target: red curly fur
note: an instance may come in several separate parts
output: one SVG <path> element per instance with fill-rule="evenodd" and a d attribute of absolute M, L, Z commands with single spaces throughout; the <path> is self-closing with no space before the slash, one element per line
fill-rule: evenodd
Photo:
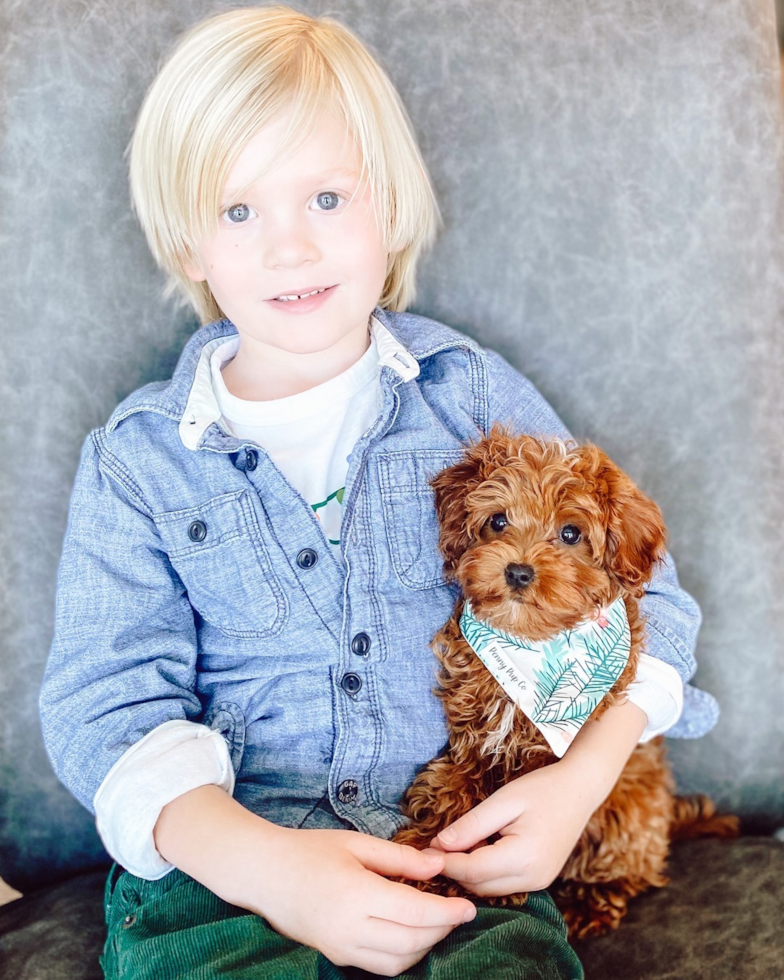
<path fill-rule="evenodd" d="M 635 674 L 644 643 L 644 624 L 638 601 L 665 551 L 665 529 L 659 508 L 598 448 L 510 435 L 499 427 L 468 449 L 462 460 L 433 479 L 446 577 L 460 585 L 476 616 L 498 629 L 538 641 L 583 622 L 597 609 L 623 597 L 633 638 L 628 665 L 593 714 L 594 719 L 620 700 Z M 715 816 L 715 806 L 703 797 L 680 800 L 676 796 L 661 737 L 636 748 L 608 799 L 592 816 L 554 887 L 554 896 L 565 917 L 572 937 L 582 938 L 617 927 L 631 897 L 650 887 L 662 887 L 670 840 L 678 836 L 736 836 L 737 818 Z M 438 695 L 443 702 L 450 736 L 447 752 L 423 768 L 406 794 L 403 806 L 410 823 L 394 840 L 423 849 L 442 830 L 511 779 L 558 760 L 537 728 L 509 699 L 461 635 L 459 621 L 464 601 L 460 598 L 452 617 L 432 642 L 440 666 Z M 525 588 L 511 588 L 504 574 L 508 564 L 528 564 L 536 574 Z M 416 885 L 448 895 L 466 894 L 455 881 L 442 877 Z M 559 540 L 559 530 L 570 523 L 581 530 L 579 543 L 568 545 Z M 523 904 L 525 893 L 489 900 L 496 904 Z M 489 519 L 503 513 L 509 524 L 495 531 Z M 498 734 L 505 711 L 510 727 Z"/>

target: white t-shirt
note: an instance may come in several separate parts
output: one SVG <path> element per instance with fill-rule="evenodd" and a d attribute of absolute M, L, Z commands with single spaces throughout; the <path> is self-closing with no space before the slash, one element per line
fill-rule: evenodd
<path fill-rule="evenodd" d="M 380 411 L 380 363 L 377 343 L 371 333 L 370 345 L 364 355 L 352 366 L 336 377 L 313 388 L 288 397 L 266 401 L 250 401 L 238 398 L 227 390 L 221 371 L 235 355 L 239 345 L 239 338 L 233 338 L 216 349 L 211 356 L 211 372 L 213 387 L 224 423 L 237 438 L 253 442 L 264 449 L 281 472 L 312 508 L 320 522 L 327 541 L 339 553 L 343 494 L 348 466 L 348 457 L 357 441 L 372 425 Z"/>

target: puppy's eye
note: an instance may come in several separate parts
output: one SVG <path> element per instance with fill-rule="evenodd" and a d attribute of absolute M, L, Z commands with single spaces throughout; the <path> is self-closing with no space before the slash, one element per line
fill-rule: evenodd
<path fill-rule="evenodd" d="M 567 524 L 559 531 L 559 537 L 562 542 L 568 545 L 575 545 L 580 541 L 582 536 L 579 528 L 575 525 Z"/>
<path fill-rule="evenodd" d="M 500 532 L 509 524 L 508 519 L 504 513 L 494 514 L 489 520 L 488 524 L 493 531 Z"/>

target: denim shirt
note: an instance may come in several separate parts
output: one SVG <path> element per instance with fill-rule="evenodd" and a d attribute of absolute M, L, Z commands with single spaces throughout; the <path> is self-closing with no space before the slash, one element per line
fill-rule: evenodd
<path fill-rule="evenodd" d="M 107 772 L 126 750 L 158 726 L 176 718 L 202 723 L 225 736 L 236 776 L 235 797 L 247 808 L 281 825 L 301 827 L 350 826 L 386 838 L 400 828 L 399 800 L 418 768 L 444 749 L 446 733 L 441 704 L 433 694 L 437 666 L 429 642 L 453 611 L 456 588 L 444 582 L 430 477 L 459 458 L 465 443 L 485 433 L 496 420 L 533 435 L 567 437 L 563 424 L 531 384 L 498 356 L 443 325 L 418 316 L 375 310 L 374 317 L 412 356 L 408 372 L 381 368 L 381 413 L 350 454 L 341 530 L 342 558 L 332 552 L 311 509 L 260 447 L 232 437 L 212 418 L 199 416 L 196 370 L 204 346 L 237 332 L 225 319 L 202 328 L 187 343 L 171 381 L 151 384 L 132 394 L 85 443 L 72 499 L 59 576 L 55 635 L 41 697 L 44 736 L 56 773 L 88 810 Z M 699 612 L 693 600 L 679 588 L 672 561 L 662 565 L 643 600 L 647 621 L 647 652 L 674 666 L 685 683 L 692 676 Z M 686 685 L 683 717 L 669 734 L 695 738 L 711 728 L 718 714 L 713 697 Z"/>

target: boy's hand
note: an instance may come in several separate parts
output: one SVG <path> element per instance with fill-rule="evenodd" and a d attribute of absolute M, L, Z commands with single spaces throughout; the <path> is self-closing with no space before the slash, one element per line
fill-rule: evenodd
<path fill-rule="evenodd" d="M 526 774 L 504 786 L 439 834 L 432 844 L 432 849 L 446 852 L 443 874 L 457 881 L 467 890 L 481 897 L 498 896 L 547 888 L 559 874 L 592 814 L 609 795 L 647 723 L 645 713 L 630 701 L 610 707 L 598 721 L 588 720 L 562 759 L 553 764 Z M 482 847 L 493 834 L 501 835 L 495 843 Z"/>
<path fill-rule="evenodd" d="M 527 774 L 502 787 L 437 836 L 426 853 L 443 850 L 445 854 L 444 875 L 455 880 L 467 890 L 481 897 L 498 896 L 547 888 L 559 874 L 595 808 L 592 798 L 580 793 L 568 770 L 559 762 Z M 485 842 L 496 833 L 501 838 L 485 847 Z"/>
<path fill-rule="evenodd" d="M 389 881 L 384 874 L 422 881 L 442 871 L 444 855 L 424 852 L 353 831 L 333 830 L 295 830 L 279 827 L 249 812 L 217 786 L 203 786 L 179 797 L 165 807 L 155 827 L 155 843 L 163 857 L 229 902 L 261 915 L 280 933 L 319 950 L 336 965 L 353 965 L 381 975 L 395 976 L 414 964 L 457 925 L 475 918 L 476 910 L 471 901 L 422 893 L 411 886 Z"/>
<path fill-rule="evenodd" d="M 274 856 L 265 856 L 264 895 L 258 910 L 278 932 L 318 949 L 335 964 L 357 966 L 376 974 L 394 977 L 417 962 L 458 924 L 474 919 L 476 907 L 467 900 L 446 898 L 421 892 L 407 885 L 389 881 L 381 875 L 401 876 L 415 880 L 424 880 L 442 871 L 443 855 L 421 851 L 353 831 L 290 830 L 279 828 Z"/>

